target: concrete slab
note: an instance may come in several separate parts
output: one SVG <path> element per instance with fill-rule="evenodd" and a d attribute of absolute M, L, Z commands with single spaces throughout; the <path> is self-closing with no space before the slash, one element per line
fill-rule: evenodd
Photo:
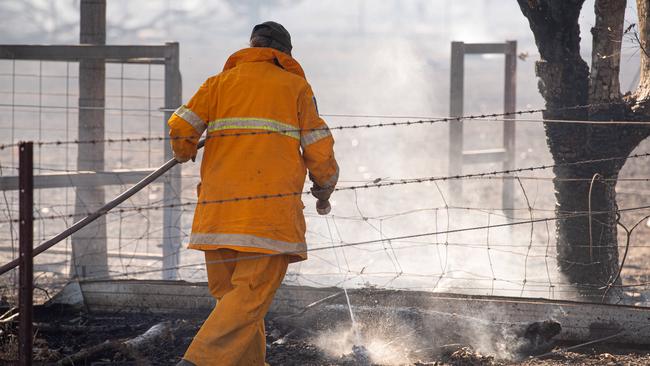
<path fill-rule="evenodd" d="M 531 323 L 552 319 L 562 324 L 562 330 L 556 339 L 581 342 L 620 333 L 614 341 L 637 345 L 650 345 L 650 308 L 527 298 L 493 297 L 411 291 L 384 290 L 369 288 L 348 290 L 356 317 L 363 321 L 374 322 L 406 322 L 415 327 L 427 330 L 433 337 L 436 332 L 471 328 L 480 334 L 481 329 L 504 330 L 519 328 Z M 92 312 L 114 311 L 168 313 L 204 313 L 210 311 L 216 303 L 207 290 L 207 283 L 192 283 L 181 281 L 118 280 L 114 281 L 89 281 L 71 285 L 59 302 L 69 299 L 78 302 L 79 297 L 70 294 L 80 290 L 86 307 Z M 332 327 L 348 320 L 346 301 L 339 288 L 320 288 L 284 285 L 278 290 L 270 311 L 274 317 L 300 323 L 303 327 L 330 322 Z"/>

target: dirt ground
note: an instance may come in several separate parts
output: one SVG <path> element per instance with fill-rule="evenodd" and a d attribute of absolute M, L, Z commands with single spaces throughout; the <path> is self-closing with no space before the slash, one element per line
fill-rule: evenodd
<path fill-rule="evenodd" d="M 36 364 L 49 364 L 74 360 L 74 365 L 173 365 L 178 362 L 203 320 L 204 314 L 198 314 L 191 317 L 181 317 L 165 315 L 122 313 L 93 314 L 61 308 L 39 308 L 35 312 L 36 336 L 34 347 Z M 516 360 L 496 360 L 490 356 L 483 356 L 462 345 L 454 345 L 444 350 L 438 350 L 425 356 L 418 362 L 403 363 L 413 365 L 633 365 L 650 365 L 650 350 L 641 350 L 618 345 L 599 345 L 583 348 L 570 352 L 563 352 L 561 348 L 569 345 L 557 345 L 552 355 L 543 358 Z M 380 365 L 365 360 L 352 353 L 336 357 L 325 353 L 305 337 L 305 330 L 291 329 L 267 320 L 267 361 L 272 365 Z M 16 321 L 0 322 L 0 364 L 7 365 L 14 364 L 16 359 L 17 325 Z M 119 345 L 144 333 L 153 326 L 164 324 L 168 332 L 151 342 L 138 346 L 136 351 L 130 351 Z M 82 357 L 77 357 L 83 349 L 87 353 Z"/>

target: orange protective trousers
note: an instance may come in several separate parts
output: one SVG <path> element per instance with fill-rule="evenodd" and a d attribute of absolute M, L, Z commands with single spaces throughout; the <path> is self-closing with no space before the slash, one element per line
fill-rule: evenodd
<path fill-rule="evenodd" d="M 258 253 L 240 252 L 228 249 L 206 250 L 205 255 L 209 290 L 217 300 L 217 304 L 196 335 L 183 358 L 199 366 L 224 365 L 265 365 L 266 345 L 264 318 L 270 306 L 276 291 L 283 279 L 289 263 L 289 258 L 284 255 L 270 256 Z"/>

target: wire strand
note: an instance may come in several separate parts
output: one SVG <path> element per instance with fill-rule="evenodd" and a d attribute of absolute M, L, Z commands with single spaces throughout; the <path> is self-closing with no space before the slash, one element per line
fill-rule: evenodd
<path fill-rule="evenodd" d="M 412 121 L 372 123 L 305 129 L 283 129 L 275 131 L 264 130 L 229 133 L 207 134 L 206 139 L 225 137 L 236 137 L 256 135 L 262 135 L 311 132 L 328 130 L 333 131 L 339 130 L 410 126 L 469 120 L 484 120 L 492 118 L 513 116 L 550 111 L 545 109 L 530 109 L 511 112 L 471 115 L 455 117 L 446 117 L 427 119 L 421 119 Z M 118 139 L 110 138 L 106 139 L 55 141 L 33 141 L 34 145 L 39 147 L 50 145 L 79 144 L 94 144 L 105 143 L 159 141 L 193 138 L 198 136 L 179 136 L 173 137 L 163 136 L 151 137 L 143 136 L 139 137 Z M 155 111 L 160 112 L 172 110 L 168 109 L 127 109 L 104 107 L 74 107 L 52 106 L 50 108 L 59 109 L 67 108 L 74 109 L 96 109 L 126 111 Z M 567 120 L 566 123 L 605 124 L 611 123 L 622 124 L 637 124 L 650 125 L 650 121 L 646 122 L 640 121 L 575 121 Z M 565 107 L 551 110 L 555 112 L 561 111 L 592 108 L 603 105 L 611 106 L 621 103 L 611 102 L 609 103 L 597 103 L 585 105 Z M 48 106 L 4 104 L 0 104 L 0 107 L 33 107 L 46 108 Z M 0 145 L 0 150 L 18 145 L 18 143 Z M 548 120 L 552 122 L 559 122 L 564 120 Z M 546 120 L 539 120 L 539 122 L 546 122 Z"/>

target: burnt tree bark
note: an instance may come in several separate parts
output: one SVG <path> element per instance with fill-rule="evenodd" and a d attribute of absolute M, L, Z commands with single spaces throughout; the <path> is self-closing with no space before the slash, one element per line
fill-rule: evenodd
<path fill-rule="evenodd" d="M 650 26 L 648 20 L 650 16 L 650 2 L 646 0 L 637 0 L 637 10 L 639 22 L 638 31 L 639 29 L 639 43 L 641 60 L 640 81 L 637 89 L 632 96 L 633 111 L 638 114 L 646 115 L 650 114 L 648 110 L 648 102 L 650 98 Z"/>
<path fill-rule="evenodd" d="M 608 121 L 615 120 L 648 120 L 645 111 L 650 81 L 650 64 L 642 51 L 642 74 L 640 86 L 634 94 L 621 95 L 619 79 L 620 56 L 626 0 L 595 0 L 596 23 L 592 30 L 593 38 L 591 71 L 580 55 L 580 33 L 578 19 L 585 0 L 517 0 L 523 14 L 529 21 L 541 58 L 536 64 L 536 74 L 539 79 L 539 89 L 546 103 L 545 119 Z M 615 277 L 618 270 L 616 179 L 626 159 L 616 159 L 591 163 L 559 166 L 555 167 L 556 215 L 563 218 L 556 223 L 557 259 L 560 269 L 588 300 L 600 300 L 604 289 Z M 647 127 L 636 125 L 557 123 L 546 122 L 544 126 L 550 151 L 556 165 L 591 160 L 626 157 L 650 132 Z M 647 38 L 648 0 L 638 0 L 641 47 Z M 609 301 L 618 296 L 618 292 L 609 292 Z M 643 67 L 648 70 L 644 80 Z M 566 180 L 575 177 L 582 180 Z M 572 217 L 575 213 L 583 216 Z"/>

